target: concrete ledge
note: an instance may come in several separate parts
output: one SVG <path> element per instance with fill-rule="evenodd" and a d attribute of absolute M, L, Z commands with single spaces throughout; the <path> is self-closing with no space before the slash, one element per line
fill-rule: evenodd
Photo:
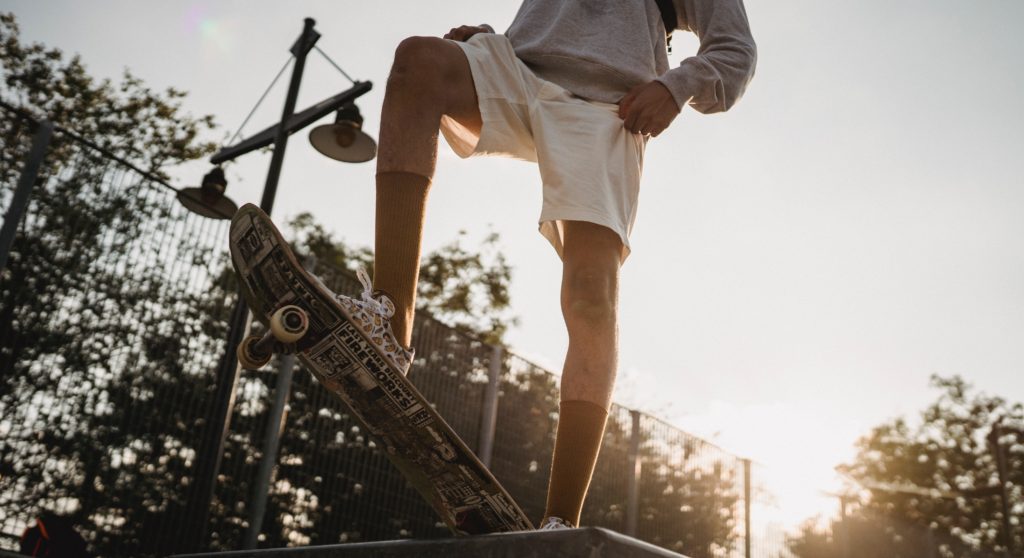
<path fill-rule="evenodd" d="M 602 528 L 589 527 L 567 530 L 522 532 L 436 540 L 406 540 L 317 546 L 298 548 L 274 549 L 181 555 L 176 558 L 216 557 L 221 558 L 419 558 L 548 558 L 552 557 L 581 558 L 685 558 L 678 554 Z"/>

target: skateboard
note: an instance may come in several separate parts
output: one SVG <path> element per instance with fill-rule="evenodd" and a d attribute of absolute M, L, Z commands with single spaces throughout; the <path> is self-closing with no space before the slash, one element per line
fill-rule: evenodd
<path fill-rule="evenodd" d="M 293 353 L 325 389 L 344 402 L 382 447 L 388 458 L 431 505 L 454 534 L 465 535 L 530 530 L 534 527 L 516 502 L 400 370 L 376 352 L 363 330 L 346 318 L 346 312 L 331 292 L 303 268 L 269 217 L 257 207 L 249 203 L 238 210 L 230 225 L 230 254 L 245 299 L 255 317 L 270 329 L 262 336 L 249 336 L 238 345 L 237 355 L 242 366 L 253 370 L 264 366 L 275 353 Z"/>

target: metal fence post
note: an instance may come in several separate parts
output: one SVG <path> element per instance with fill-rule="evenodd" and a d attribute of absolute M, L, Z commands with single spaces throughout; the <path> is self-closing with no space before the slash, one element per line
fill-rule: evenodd
<path fill-rule="evenodd" d="M 490 468 L 492 463 L 493 447 L 496 425 L 498 401 L 498 396 L 501 380 L 501 373 L 503 365 L 504 349 L 501 345 L 494 345 L 492 349 L 488 373 L 488 382 L 481 411 L 481 419 L 478 440 L 478 456 L 485 467 Z"/>
<path fill-rule="evenodd" d="M 743 459 L 744 475 L 744 501 L 745 545 L 745 558 L 751 558 L 752 554 L 751 535 L 751 463 L 750 459 Z"/>
<path fill-rule="evenodd" d="M 286 421 L 285 410 L 288 401 L 296 359 L 294 355 L 284 355 L 279 359 L 278 376 L 275 388 L 274 400 L 266 426 L 262 454 L 254 487 L 249 519 L 249 525 L 243 545 L 243 550 L 256 549 L 259 534 L 262 528 L 262 522 L 265 515 L 270 485 L 276 463 L 280 441 Z"/>
<path fill-rule="evenodd" d="M 840 528 L 839 533 L 835 533 L 835 524 L 833 528 L 834 535 L 841 535 L 840 539 L 840 549 L 842 558 L 851 558 L 852 554 L 851 544 L 852 534 L 851 524 L 847 515 L 847 504 L 849 500 L 846 496 L 840 495 Z"/>
<path fill-rule="evenodd" d="M 1007 488 L 1007 475 L 1005 454 L 1000 439 L 1002 417 L 992 427 L 987 437 L 995 458 L 1000 491 L 998 493 L 1000 498 L 1002 522 L 1002 534 L 1005 545 L 1004 554 L 1008 557 L 1014 556 L 1014 538 L 1011 526 L 1009 500 Z"/>
<path fill-rule="evenodd" d="M 640 421 L 640 412 L 636 410 L 630 410 L 631 422 L 631 433 L 628 460 L 630 474 L 627 480 L 626 534 L 633 537 L 637 537 L 639 498 L 638 489 L 642 469 L 639 452 L 641 434 Z"/>
<path fill-rule="evenodd" d="M 12 198 L 11 203 L 4 217 L 4 221 L 0 233 L 0 273 L 6 268 L 8 257 L 14 241 L 17 228 L 27 208 L 33 187 L 38 177 L 38 173 L 51 140 L 54 127 L 53 123 L 49 121 L 43 121 L 37 124 L 36 132 L 33 138 L 32 145 Z"/>

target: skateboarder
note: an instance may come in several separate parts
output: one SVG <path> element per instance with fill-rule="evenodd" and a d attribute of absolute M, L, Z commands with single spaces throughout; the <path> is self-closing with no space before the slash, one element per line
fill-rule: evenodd
<path fill-rule="evenodd" d="M 439 129 L 458 156 L 503 155 L 538 163 L 544 197 L 538 227 L 562 259 L 561 308 L 570 339 L 561 381 L 561 403 L 543 529 L 577 526 L 603 436 L 617 365 L 617 303 L 619 270 L 630 251 L 629 236 L 635 218 L 644 151 L 648 140 L 661 134 L 687 105 L 702 113 L 725 112 L 739 99 L 753 74 L 757 54 L 741 0 L 525 0 L 508 30 L 498 35 L 490 25 L 456 27 L 442 38 L 412 37 L 398 45 L 383 104 L 376 178 L 375 273 L 372 292 L 364 292 L 362 299 L 342 300 L 380 318 L 374 334 L 384 355 L 406 366 L 412 360 L 411 337 L 425 208 L 435 169 Z M 670 70 L 667 55 L 667 33 L 677 29 L 692 31 L 701 39 L 698 52 Z"/>

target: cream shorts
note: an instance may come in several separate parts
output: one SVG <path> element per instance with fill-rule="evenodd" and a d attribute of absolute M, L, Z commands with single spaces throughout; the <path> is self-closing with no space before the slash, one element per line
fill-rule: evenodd
<path fill-rule="evenodd" d="M 564 221 L 571 220 L 592 222 L 607 227 L 619 235 L 623 244 L 622 261 L 630 254 L 629 236 L 635 221 L 643 158 L 647 137 L 627 131 L 618 115 L 618 105 L 589 101 L 574 95 L 560 86 L 538 77 L 515 55 L 511 43 L 505 35 L 480 33 L 463 42 L 456 42 L 467 55 L 478 99 L 483 124 L 478 136 L 448 116 L 441 117 L 441 132 L 455 153 L 462 158 L 473 156 L 504 156 L 538 163 L 543 186 L 543 204 L 538 227 L 562 258 Z"/>

